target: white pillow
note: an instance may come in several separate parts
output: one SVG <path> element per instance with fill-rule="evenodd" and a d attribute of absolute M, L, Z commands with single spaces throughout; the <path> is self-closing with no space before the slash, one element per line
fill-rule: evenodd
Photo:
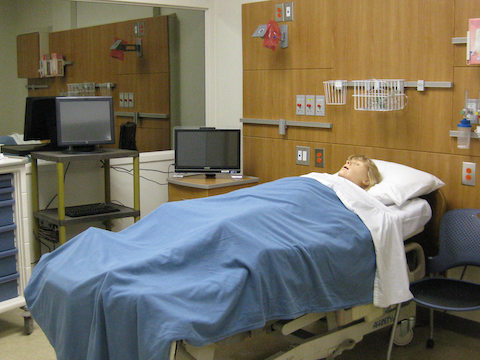
<path fill-rule="evenodd" d="M 368 190 L 369 193 L 384 204 L 387 205 L 395 204 L 400 206 L 408 200 L 419 196 L 427 194 L 445 185 L 442 181 L 433 175 L 401 164 L 380 160 L 372 159 L 378 168 L 383 178 L 383 180 Z"/>

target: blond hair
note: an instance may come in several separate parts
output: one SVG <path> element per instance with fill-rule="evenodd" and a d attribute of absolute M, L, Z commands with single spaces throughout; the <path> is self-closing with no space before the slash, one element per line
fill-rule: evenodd
<path fill-rule="evenodd" d="M 366 165 L 368 170 L 367 172 L 368 176 L 369 183 L 365 190 L 367 190 L 376 184 L 380 183 L 382 181 L 382 177 L 375 163 L 369 158 L 363 155 L 350 155 L 347 159 L 347 160 L 352 161 L 359 161 Z"/>

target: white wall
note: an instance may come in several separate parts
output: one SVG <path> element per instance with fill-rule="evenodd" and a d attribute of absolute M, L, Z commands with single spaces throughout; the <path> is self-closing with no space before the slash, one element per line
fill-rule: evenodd
<path fill-rule="evenodd" d="M 0 82 L 0 109 L 1 113 L 0 120 L 1 135 L 10 134 L 16 132 L 22 132 L 23 128 L 23 122 L 18 114 L 18 109 L 25 108 L 25 97 L 27 93 L 25 86 L 27 84 L 26 80 L 17 78 L 16 51 L 16 34 L 15 30 L 17 25 L 15 19 L 10 15 L 16 11 L 16 0 L 2 0 L 0 3 L 0 42 L 2 54 L 0 57 L 0 69 L 10 69 L 4 75 L 2 71 L 2 78 Z M 19 121 L 21 125 L 21 129 L 18 125 Z"/>

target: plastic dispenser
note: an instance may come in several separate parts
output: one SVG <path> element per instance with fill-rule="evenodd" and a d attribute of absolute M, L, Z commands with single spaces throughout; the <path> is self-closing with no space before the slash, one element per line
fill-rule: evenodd
<path fill-rule="evenodd" d="M 470 145 L 471 132 L 472 126 L 470 121 L 464 118 L 465 119 L 462 119 L 458 125 L 458 132 L 459 130 L 457 146 L 460 149 L 469 149 Z"/>

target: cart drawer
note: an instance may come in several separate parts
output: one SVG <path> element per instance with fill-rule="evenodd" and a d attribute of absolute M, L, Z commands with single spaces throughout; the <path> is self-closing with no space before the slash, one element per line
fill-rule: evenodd
<path fill-rule="evenodd" d="M 0 201 L 12 199 L 13 195 L 14 189 L 13 187 L 0 187 Z"/>
<path fill-rule="evenodd" d="M 4 226 L 0 227 L 0 252 L 1 252 L 15 248 L 15 233 L 16 225 L 14 224 Z"/>
<path fill-rule="evenodd" d="M 19 275 L 20 274 L 17 273 L 9 275 L 8 276 L 0 277 L 0 302 L 17 297 L 18 295 L 18 281 Z"/>
<path fill-rule="evenodd" d="M 0 252 L 0 277 L 1 277 L 13 274 L 17 272 L 16 265 L 16 256 L 19 250 L 15 249 L 10 249 L 12 250 L 8 250 Z"/>
<path fill-rule="evenodd" d="M 11 174 L 1 174 L 0 177 L 0 188 L 11 187 L 12 185 L 12 181 L 13 175 Z"/>
<path fill-rule="evenodd" d="M 10 200 L 6 200 L 0 201 L 0 226 L 3 226 L 8 225 L 13 223 L 13 208 L 14 200 L 12 199 L 8 199 Z"/>

